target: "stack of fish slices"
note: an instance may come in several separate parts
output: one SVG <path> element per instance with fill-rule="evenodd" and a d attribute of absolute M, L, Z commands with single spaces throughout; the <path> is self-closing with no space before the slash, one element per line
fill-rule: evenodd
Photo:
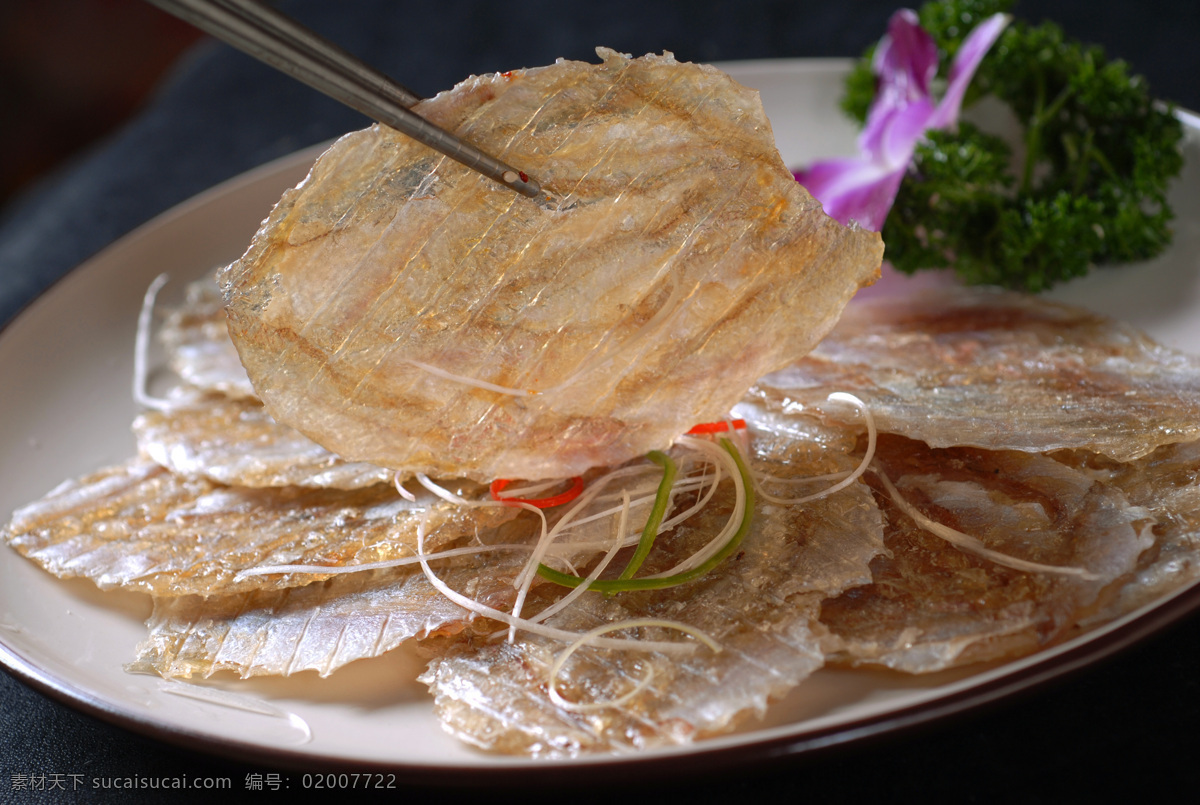
<path fill-rule="evenodd" d="M 314 670 L 325 676 L 344 664 L 417 639 L 431 663 L 423 676 L 447 730 L 484 749 L 552 757 L 676 745 L 735 728 L 824 665 L 879 666 L 920 673 L 1027 654 L 1151 602 L 1200 576 L 1200 443 L 1189 429 L 1200 403 L 1200 361 L 1162 348 L 1118 324 L 1050 303 L 986 291 L 956 291 L 941 297 L 856 304 L 813 356 L 761 381 L 732 413 L 748 421 L 747 457 L 767 493 L 799 497 L 831 485 L 796 479 L 847 472 L 860 463 L 869 440 L 857 408 L 827 400 L 837 390 L 863 399 L 879 430 L 873 468 L 842 490 L 802 505 L 758 501 L 751 531 L 737 554 L 694 583 L 668 590 L 583 596 L 547 623 L 579 634 L 607 622 L 653 617 L 686 623 L 711 635 L 722 651 L 698 646 L 687 655 L 583 647 L 562 667 L 551 698 L 549 672 L 565 644 L 520 632 L 508 643 L 503 625 L 462 608 L 435 589 L 418 565 L 360 572 L 244 574 L 254 568 L 287 564 L 360 565 L 413 555 L 419 528 L 427 549 L 533 542 L 541 528 L 537 517 L 514 508 L 454 505 L 422 491 L 415 503 L 402 499 L 379 468 L 351 466 L 275 422 L 227 376 L 180 396 L 186 404 L 144 414 L 135 425 L 142 457 L 68 484 L 15 513 L 6 535 L 10 545 L 59 576 L 87 576 L 103 587 L 140 590 L 155 596 L 155 611 L 131 669 L 184 678 L 228 671 L 245 676 Z M 482 551 L 430 564 L 446 585 L 496 610 L 511 609 L 526 552 Z M 664 570 L 719 530 L 734 503 L 728 481 L 698 514 L 661 537 L 643 572 Z M 184 355 L 215 354 L 226 348 L 219 328 L 178 329 L 171 316 L 164 336 L 177 371 L 188 377 Z M 1080 380 L 1070 389 L 1046 387 L 1054 355 Z M 541 583 L 524 605 L 530 614 L 562 597 L 562 589 Z M 978 542 L 956 547 L 913 516 L 913 512 Z M 665 628 L 642 628 L 624 637 L 687 640 Z M 941 401 L 948 395 L 983 401 L 972 416 Z M 642 690 L 615 708 L 577 707 L 620 697 L 649 679 Z M 453 488 L 473 500 L 487 500 L 484 488 L 462 481 Z M 988 413 L 1016 408 L 1031 412 L 1023 424 Z M 1032 335 L 1053 321 L 1055 351 Z M 227 444 L 231 423 L 237 423 L 239 451 Z M 631 521 L 646 516 L 644 504 L 630 508 Z M 1025 570 L 1005 558 L 1054 570 Z"/>

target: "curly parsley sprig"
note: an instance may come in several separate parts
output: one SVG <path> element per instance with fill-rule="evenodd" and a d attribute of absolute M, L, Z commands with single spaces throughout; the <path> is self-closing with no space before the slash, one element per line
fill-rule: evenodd
<path fill-rule="evenodd" d="M 882 230 L 888 261 L 907 274 L 926 268 L 953 268 L 965 281 L 1038 291 L 1087 272 L 1092 265 L 1146 260 L 1162 252 L 1171 241 L 1168 184 L 1182 170 L 1182 127 L 1170 106 L 1153 100 L 1142 77 L 1130 74 L 1124 61 L 1108 60 L 1101 48 L 1072 41 L 1053 23 L 1034 25 L 1015 19 L 980 64 L 967 92 L 965 106 L 990 95 L 1009 106 L 1025 133 L 1016 148 L 964 121 L 953 131 L 928 131 L 917 149 Z M 939 74 L 944 75 L 967 34 L 984 19 L 1011 8 L 1012 0 L 952 0 L 928 3 L 919 10 L 919 21 L 939 47 Z M 843 109 L 862 122 L 876 93 L 870 51 L 849 75 Z"/>

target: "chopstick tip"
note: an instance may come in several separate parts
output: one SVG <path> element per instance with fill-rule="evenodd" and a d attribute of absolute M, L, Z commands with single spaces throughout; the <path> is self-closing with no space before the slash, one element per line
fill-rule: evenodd
<path fill-rule="evenodd" d="M 539 183 L 522 171 L 510 170 L 506 170 L 501 177 L 503 183 L 510 188 L 519 193 L 531 198 L 539 198 L 543 194 Z"/>

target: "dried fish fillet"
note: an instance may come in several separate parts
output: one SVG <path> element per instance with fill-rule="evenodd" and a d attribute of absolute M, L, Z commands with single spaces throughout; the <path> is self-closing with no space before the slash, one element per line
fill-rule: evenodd
<path fill-rule="evenodd" d="M 304 183 L 285 194 L 243 258 L 222 272 L 231 334 L 257 391 L 274 417 L 346 458 L 399 469 L 491 479 L 569 477 L 596 466 L 613 466 L 667 445 L 694 423 L 723 415 L 754 380 L 807 352 L 829 329 L 851 294 L 877 276 L 882 247 L 877 234 L 840 226 L 790 177 L 778 154 L 758 97 L 713 68 L 676 62 L 670 54 L 632 59 L 601 48 L 602 65 L 563 61 L 547 67 L 474 78 L 418 106 L 421 115 L 533 174 L 553 193 L 553 201 L 523 198 L 383 127 L 346 135 L 321 157 Z"/>
<path fill-rule="evenodd" d="M 475 616 L 446 598 L 429 583 L 420 568 L 406 568 L 341 575 L 303 587 L 210 597 L 191 596 L 156 599 L 148 636 L 128 670 L 170 677 L 210 676 L 218 671 L 230 671 L 242 676 L 285 675 L 312 669 L 324 677 L 350 661 L 382 655 L 411 639 L 460 632 Z M 510 606 L 515 592 L 510 580 L 525 559 L 489 554 L 455 560 L 447 569 L 446 562 L 437 562 L 439 573 L 460 587 L 470 587 L 478 598 L 495 607 Z"/>
<path fill-rule="evenodd" d="M 812 354 L 786 370 L 762 379 L 757 388 L 797 399 L 821 397 L 830 390 L 853 391 L 869 404 L 881 430 L 919 439 L 935 447 L 962 445 L 1043 452 L 1067 448 L 1091 450 L 1125 462 L 1147 454 L 1160 445 L 1200 439 L 1200 359 L 1163 347 L 1127 325 L 1082 310 L 1027 296 L 976 289 L 950 289 L 869 300 L 851 304 L 835 329 Z"/>
<path fill-rule="evenodd" d="M 861 483 L 804 507 L 763 506 L 752 531 L 736 555 L 699 580 L 676 589 L 624 593 L 611 597 L 588 593 L 546 623 L 579 634 L 603 624 L 648 617 L 683 622 L 705 631 L 723 647 L 719 654 L 702 647 L 688 656 L 584 647 L 575 653 L 559 674 L 557 689 L 568 702 L 612 701 L 649 675 L 649 686 L 623 705 L 581 713 L 558 705 L 547 696 L 549 669 L 562 645 L 534 636 L 482 645 L 460 640 L 432 663 L 422 679 L 431 687 L 437 712 L 449 732 L 472 744 L 491 751 L 553 757 L 681 744 L 733 728 L 750 715 L 761 715 L 770 699 L 782 695 L 822 665 L 821 628 L 815 621 L 822 599 L 869 579 L 868 562 L 882 550 L 882 522 L 869 490 Z M 646 564 L 647 573 L 661 570 L 711 538 L 732 508 L 732 495 L 722 489 L 702 512 L 660 539 Z M 809 465 L 812 473 L 854 466 L 845 455 L 830 454 L 821 465 Z M 673 639 L 668 631 L 644 630 L 644 638 Z M 774 464 L 775 472 L 784 476 L 794 465 Z M 770 456 L 758 455 L 758 463 L 768 466 Z"/>
<path fill-rule="evenodd" d="M 1117 463 L 1095 456 L 1061 455 L 1057 457 L 1122 490 L 1133 504 L 1145 507 L 1156 519 L 1154 549 L 1143 554 L 1133 578 L 1123 585 L 1115 598 L 1102 610 L 1088 620 L 1089 624 L 1105 623 L 1165 597 L 1200 578 L 1200 440 L 1187 443 L 1164 446 L 1144 458 L 1128 463 Z"/>
<path fill-rule="evenodd" d="M 256 395 L 228 333 L 224 304 L 214 274 L 188 284 L 184 303 L 169 311 L 158 335 L 166 351 L 169 367 L 189 385 L 203 391 L 220 393 L 234 399 L 256 399 Z"/>
<path fill-rule="evenodd" d="M 881 665 L 913 673 L 931 672 L 972 662 L 1020 656 L 1064 636 L 1080 618 L 1101 605 L 1107 586 L 1134 571 L 1139 555 L 1151 545 L 1149 511 L 1131 504 L 1120 491 L 1050 458 L 1028 453 L 957 448 L 935 450 L 901 437 L 883 436 L 877 460 L 906 500 L 932 519 L 979 539 L 987 548 L 1029 562 L 1086 570 L 1090 577 L 1015 570 L 965 552 L 918 526 L 889 500 L 884 503 L 889 554 L 872 562 L 873 583 L 825 602 L 820 620 L 834 633 L 828 644 L 832 662 L 860 665 Z"/>
<path fill-rule="evenodd" d="M 221 484 L 255 487 L 266 486 L 296 486 L 352 489 L 390 482 L 393 472 L 376 466 L 360 462 L 348 462 L 329 452 L 295 430 L 276 423 L 257 401 L 208 395 L 197 397 L 182 405 L 161 411 L 145 411 L 134 420 L 133 427 L 140 452 L 175 473 L 186 477 L 207 478 Z"/>
<path fill-rule="evenodd" d="M 170 311 L 159 335 L 167 351 L 169 366 L 186 384 L 171 390 L 168 399 L 174 405 L 142 413 L 132 424 L 140 452 L 177 474 L 239 486 L 307 486 L 352 489 L 390 481 L 392 473 L 374 465 L 343 460 L 291 428 L 275 422 L 258 401 L 228 333 L 223 301 L 213 274 L 188 285 L 184 302 Z"/>
<path fill-rule="evenodd" d="M 137 459 L 61 485 L 41 500 L 16 511 L 5 535 L 8 544 L 55 575 L 88 577 L 103 589 L 118 587 L 148 592 L 158 596 L 209 595 L 311 584 L 322 576 L 293 574 L 236 578 L 241 571 L 260 566 L 284 564 L 315 564 L 336 566 L 384 561 L 413 554 L 418 526 L 426 528 L 430 549 L 512 518 L 514 508 L 461 508 L 426 496 L 412 504 L 400 498 L 392 487 L 385 485 L 350 491 L 314 489 L 221 487 L 206 481 L 181 478 L 145 459 Z"/>

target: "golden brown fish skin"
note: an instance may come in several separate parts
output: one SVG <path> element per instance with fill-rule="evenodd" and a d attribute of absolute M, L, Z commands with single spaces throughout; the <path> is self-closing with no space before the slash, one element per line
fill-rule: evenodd
<path fill-rule="evenodd" d="M 677 745 L 730 730 L 764 710 L 769 700 L 781 696 L 822 665 L 821 628 L 815 621 L 822 599 L 869 580 L 868 562 L 882 550 L 882 521 L 867 486 L 857 485 L 803 507 L 763 506 L 738 553 L 700 579 L 681 587 L 604 596 L 590 592 L 546 623 L 575 633 L 630 618 L 657 617 L 686 623 L 705 631 L 723 647 L 719 654 L 702 647 L 684 657 L 644 652 L 581 648 L 561 670 L 558 687 L 565 700 L 585 703 L 612 699 L 631 689 L 649 670 L 654 674 L 648 689 L 622 706 L 581 713 L 564 709 L 547 697 L 549 667 L 564 645 L 535 636 L 521 636 L 516 643 L 452 641 L 422 678 L 434 693 L 436 710 L 448 732 L 487 751 L 551 758 Z M 659 538 L 642 573 L 662 572 L 710 539 L 730 515 L 733 497 L 726 485 L 702 512 Z M 754 464 L 780 478 L 850 469 L 856 463 L 845 454 L 829 450 L 807 466 L 781 458 L 778 443 L 768 439 L 754 447 Z M 642 639 L 676 639 L 669 630 L 642 630 Z M 542 585 L 539 601 L 551 601 L 552 585 Z"/>
<path fill-rule="evenodd" d="M 1133 572 L 1140 554 L 1151 545 L 1148 529 L 1154 520 L 1146 509 L 1132 505 L 1120 491 L 1047 457 L 1013 451 L 988 451 L 971 448 L 934 449 L 899 436 L 882 435 L 877 461 L 908 501 L 931 518 L 977 538 L 993 551 L 1042 564 L 1082 568 L 1098 577 L 1091 579 L 1015 570 L 965 552 L 919 527 L 877 488 L 887 523 L 888 554 L 872 561 L 873 583 L 825 602 L 820 620 L 833 632 L 828 645 L 831 662 L 854 665 L 881 665 L 913 673 L 925 673 L 985 660 L 1006 659 L 1030 653 L 1068 635 L 1077 621 L 1105 603 L 1115 581 Z"/>
<path fill-rule="evenodd" d="M 1138 458 L 1162 445 L 1200 438 L 1200 359 L 1159 345 L 1134 328 L 1084 310 L 1020 294 L 975 288 L 946 288 L 909 295 L 853 302 L 831 334 L 809 355 L 790 368 L 762 379 L 757 388 L 800 399 L 819 398 L 834 390 L 855 392 L 871 407 L 881 430 L 901 434 L 939 448 L 961 445 L 1043 452 L 1065 449 L 1090 450 L 1124 462 Z"/>
<path fill-rule="evenodd" d="M 354 489 L 390 482 L 394 473 L 383 468 L 360 462 L 348 462 L 329 452 L 295 430 L 276 423 L 259 403 L 253 400 L 196 394 L 194 399 L 171 409 L 145 411 L 134 420 L 133 429 L 140 452 L 178 475 L 208 479 L 221 484 L 246 487 L 289 486 Z"/>
<path fill-rule="evenodd" d="M 614 466 L 670 443 L 693 424 L 723 415 L 755 379 L 805 353 L 827 332 L 850 295 L 877 276 L 882 247 L 876 234 L 839 227 L 782 166 L 757 95 L 715 70 L 656 55 L 633 60 L 602 50 L 603 65 L 562 62 L 549 67 L 473 79 L 421 105 L 421 114 L 536 175 L 556 198 L 548 205 L 525 199 L 380 127 L 346 136 L 319 160 L 305 183 L 285 195 L 243 258 L 223 273 L 231 333 L 252 379 L 272 414 L 343 457 L 398 469 L 476 477 L 569 477 L 595 466 Z M 434 376 L 412 360 L 462 376 L 540 394 L 518 398 Z"/>
<path fill-rule="evenodd" d="M 284 564 L 346 565 L 383 561 L 413 555 L 418 527 L 425 528 L 430 549 L 511 519 L 518 510 L 505 507 L 471 509 L 444 503 L 426 495 L 414 505 L 402 500 L 391 486 L 382 485 L 356 490 L 228 487 L 175 476 L 148 459 L 135 459 L 60 486 L 42 499 L 16 512 L 4 535 L 8 544 L 58 577 L 85 576 L 104 589 L 121 587 L 161 596 L 210 595 L 307 585 L 325 577 L 317 574 L 281 574 L 238 578 L 238 573 L 255 567 Z"/>

